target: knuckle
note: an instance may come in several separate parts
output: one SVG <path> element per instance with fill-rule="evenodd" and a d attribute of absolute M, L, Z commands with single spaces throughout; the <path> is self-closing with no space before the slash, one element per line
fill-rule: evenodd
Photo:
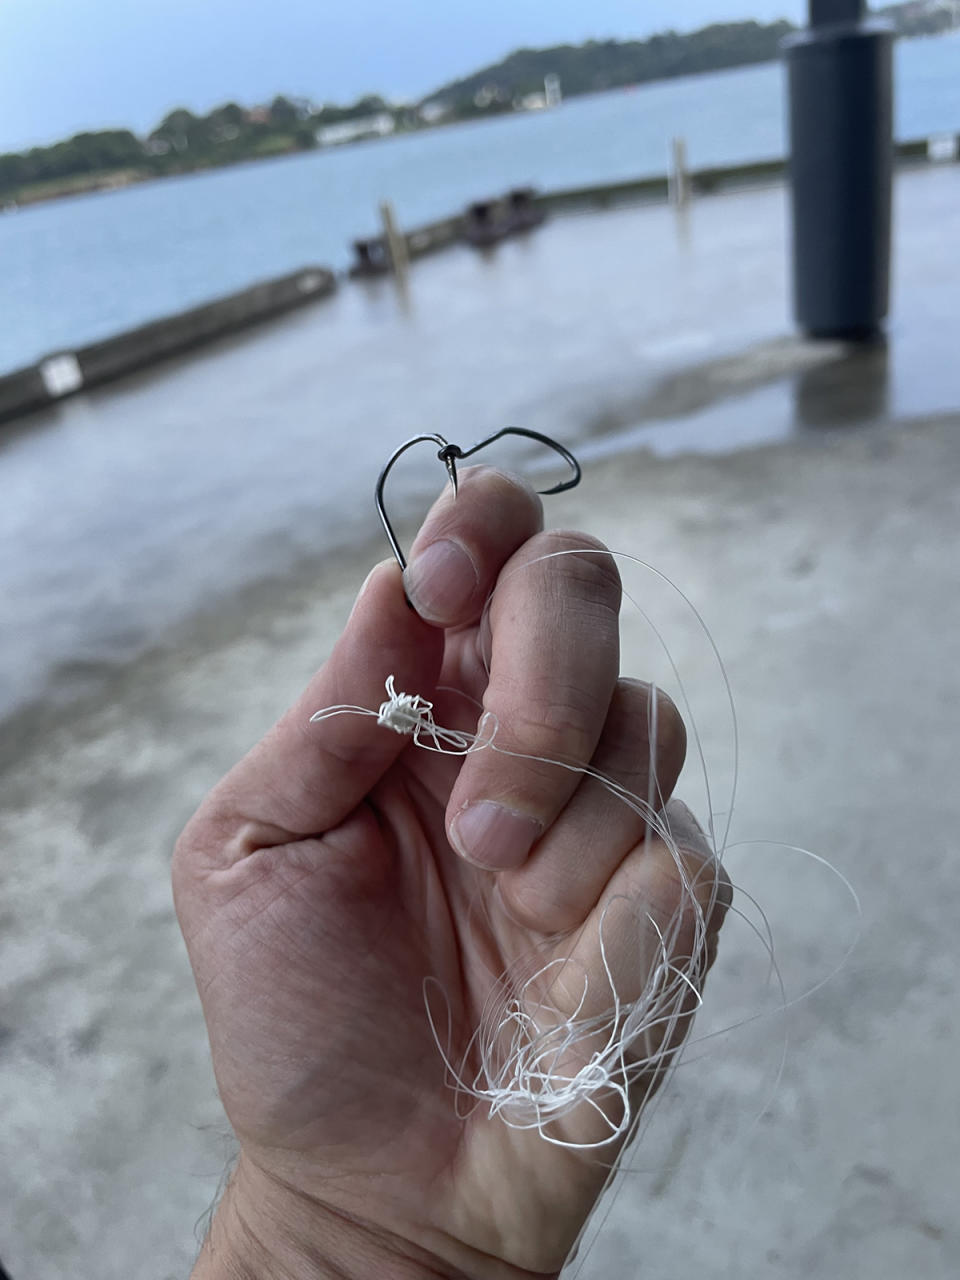
<path fill-rule="evenodd" d="M 183 903 L 193 878 L 194 849 L 192 836 L 190 830 L 192 822 L 184 830 L 175 843 L 170 866 L 170 878 L 175 908 L 179 917 L 182 913 Z"/>
<path fill-rule="evenodd" d="M 656 686 L 638 680 L 620 679 L 615 691 L 603 736 L 603 767 L 622 783 L 629 786 L 655 781 L 661 794 L 671 792 L 682 768 L 686 752 L 686 732 L 684 722 L 671 698 Z"/>
<path fill-rule="evenodd" d="M 521 871 L 502 875 L 498 879 L 498 890 L 505 909 L 514 922 L 524 928 L 560 933 L 572 930 L 582 923 L 583 911 L 574 900 L 564 893 L 562 887 L 544 885 L 542 876 Z"/>
<path fill-rule="evenodd" d="M 232 841 L 236 840 L 238 821 L 225 812 L 215 801 L 223 784 L 221 783 L 202 803 L 186 824 L 175 843 L 171 861 L 171 877 L 175 893 L 188 887 L 194 887 L 211 871 L 228 862 L 227 851 Z"/>
<path fill-rule="evenodd" d="M 572 589 L 585 598 L 601 602 L 618 611 L 622 590 L 620 575 L 614 557 L 600 540 L 590 535 L 571 530 L 550 530 L 531 540 L 530 548 L 538 557 L 555 556 L 562 567 L 565 588 Z"/>
<path fill-rule="evenodd" d="M 508 874 L 500 875 L 498 882 L 498 891 L 502 901 L 510 917 L 523 928 L 536 928 L 543 918 L 543 903 L 542 898 L 531 885 L 530 876 Z"/>
<path fill-rule="evenodd" d="M 524 698 L 506 702 L 512 713 L 500 717 L 511 737 L 523 743 L 526 748 L 537 754 L 547 754 L 562 748 L 566 753 L 582 744 L 591 743 L 593 726 L 597 718 L 597 699 L 593 691 L 567 684 L 561 684 L 555 678 L 539 680 L 528 686 Z"/>
<path fill-rule="evenodd" d="M 715 933 L 719 931 L 732 900 L 732 882 L 718 858 L 710 858 L 703 862 L 691 875 L 692 885 L 697 902 L 703 914 L 704 923 L 708 933 Z"/>
<path fill-rule="evenodd" d="M 733 882 L 720 861 L 716 863 L 717 870 L 715 899 L 710 914 L 710 925 L 718 931 L 733 901 L 734 889 Z"/>
<path fill-rule="evenodd" d="M 683 717 L 671 697 L 657 686 L 651 686 L 646 702 L 651 744 L 651 757 L 668 767 L 675 768 L 678 774 L 686 757 L 687 735 Z"/>

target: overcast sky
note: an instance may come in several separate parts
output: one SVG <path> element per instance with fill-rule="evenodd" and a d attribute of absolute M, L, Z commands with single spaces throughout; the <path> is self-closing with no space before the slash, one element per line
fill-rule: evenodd
<path fill-rule="evenodd" d="M 145 132 L 175 105 L 203 112 L 228 99 L 253 104 L 283 92 L 331 101 L 349 101 L 370 90 L 396 97 L 421 97 L 439 84 L 495 60 L 519 45 L 539 45 L 606 37 L 641 37 L 672 26 L 689 30 L 708 22 L 751 17 L 767 21 L 783 16 L 799 21 L 807 6 L 800 0 L 625 0 L 269 0 L 0 0 L 0 151 L 56 140 L 83 129 L 124 126 Z"/>

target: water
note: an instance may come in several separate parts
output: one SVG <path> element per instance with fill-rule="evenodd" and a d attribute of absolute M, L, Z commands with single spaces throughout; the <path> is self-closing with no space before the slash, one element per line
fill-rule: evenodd
<path fill-rule="evenodd" d="M 82 344 L 310 262 L 344 265 L 352 238 L 376 231 L 375 210 L 381 197 L 392 199 L 405 226 L 444 216 L 474 199 L 526 183 L 555 188 L 664 172 L 670 136 L 685 136 L 691 165 L 727 164 L 785 154 L 783 68 L 769 64 L 571 100 L 555 112 L 514 115 L 320 153 L 313 153 L 38 206 L 0 218 L 0 371 L 16 367 L 57 349 Z M 960 32 L 941 38 L 898 43 L 896 135 L 904 139 L 960 129 Z"/>
<path fill-rule="evenodd" d="M 776 339 L 789 331 L 785 190 L 779 186 L 696 201 L 682 216 L 662 205 L 554 219 L 531 236 L 508 241 L 488 256 L 461 246 L 415 264 L 406 303 L 387 279 L 342 288 L 335 297 L 179 361 L 64 402 L 0 433 L 0 714 L 36 697 L 69 696 L 151 645 L 176 641 L 176 624 L 222 605 L 246 585 L 306 565 L 321 597 L 339 547 L 373 541 L 374 557 L 388 553 L 371 503 L 375 476 L 396 443 L 427 429 L 466 444 L 512 422 L 555 435 L 581 454 L 594 501 L 605 500 L 589 467 L 591 457 L 632 443 L 664 451 L 730 448 L 807 433 L 836 411 L 848 419 L 934 413 L 960 405 L 960 324 L 953 245 L 960 241 L 960 165 L 906 172 L 897 182 L 894 302 L 886 366 L 851 401 L 829 367 L 777 369 Z M 443 477 L 429 448 L 407 456 L 390 479 L 389 510 L 423 509 Z M 724 366 L 711 375 L 709 361 L 747 351 L 749 368 Z"/>

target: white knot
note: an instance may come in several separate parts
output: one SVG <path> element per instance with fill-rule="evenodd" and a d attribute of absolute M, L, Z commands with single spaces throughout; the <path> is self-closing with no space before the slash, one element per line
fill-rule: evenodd
<path fill-rule="evenodd" d="M 417 694 L 413 695 L 395 691 L 395 677 L 391 674 L 384 683 L 388 697 L 380 706 L 377 717 L 379 725 L 386 727 L 401 735 L 413 734 L 421 728 L 431 735 L 435 733 L 435 724 L 433 716 L 433 703 Z"/>
<path fill-rule="evenodd" d="M 418 747 L 446 754 L 460 755 L 492 746 L 498 726 L 497 718 L 491 713 L 485 713 L 481 720 L 478 733 L 447 729 L 436 724 L 433 713 L 434 704 L 421 696 L 395 691 L 395 676 L 391 675 L 385 681 L 387 698 L 376 711 L 361 706 L 342 704 L 325 708 L 314 713 L 310 718 L 314 723 L 343 715 L 355 715 L 375 717 L 379 725 L 402 735 L 411 736 Z"/>

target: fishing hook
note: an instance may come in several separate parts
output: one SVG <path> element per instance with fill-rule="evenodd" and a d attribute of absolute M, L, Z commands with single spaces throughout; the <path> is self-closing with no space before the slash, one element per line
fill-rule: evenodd
<path fill-rule="evenodd" d="M 401 569 L 406 570 L 407 562 L 386 512 L 384 502 L 384 487 L 391 469 L 404 452 L 419 443 L 432 443 L 439 446 L 437 457 L 445 465 L 455 496 L 458 492 L 457 461 L 466 459 L 506 436 L 512 435 L 528 438 L 543 444 L 561 456 L 571 468 L 572 476 L 556 485 L 538 492 L 543 495 L 552 495 L 571 489 L 579 483 L 582 473 L 580 465 L 575 456 L 560 443 L 541 433 L 521 427 L 505 427 L 466 449 L 449 442 L 439 434 L 423 434 L 413 437 L 396 449 L 380 473 L 375 492 L 376 509 L 388 540 Z"/>

